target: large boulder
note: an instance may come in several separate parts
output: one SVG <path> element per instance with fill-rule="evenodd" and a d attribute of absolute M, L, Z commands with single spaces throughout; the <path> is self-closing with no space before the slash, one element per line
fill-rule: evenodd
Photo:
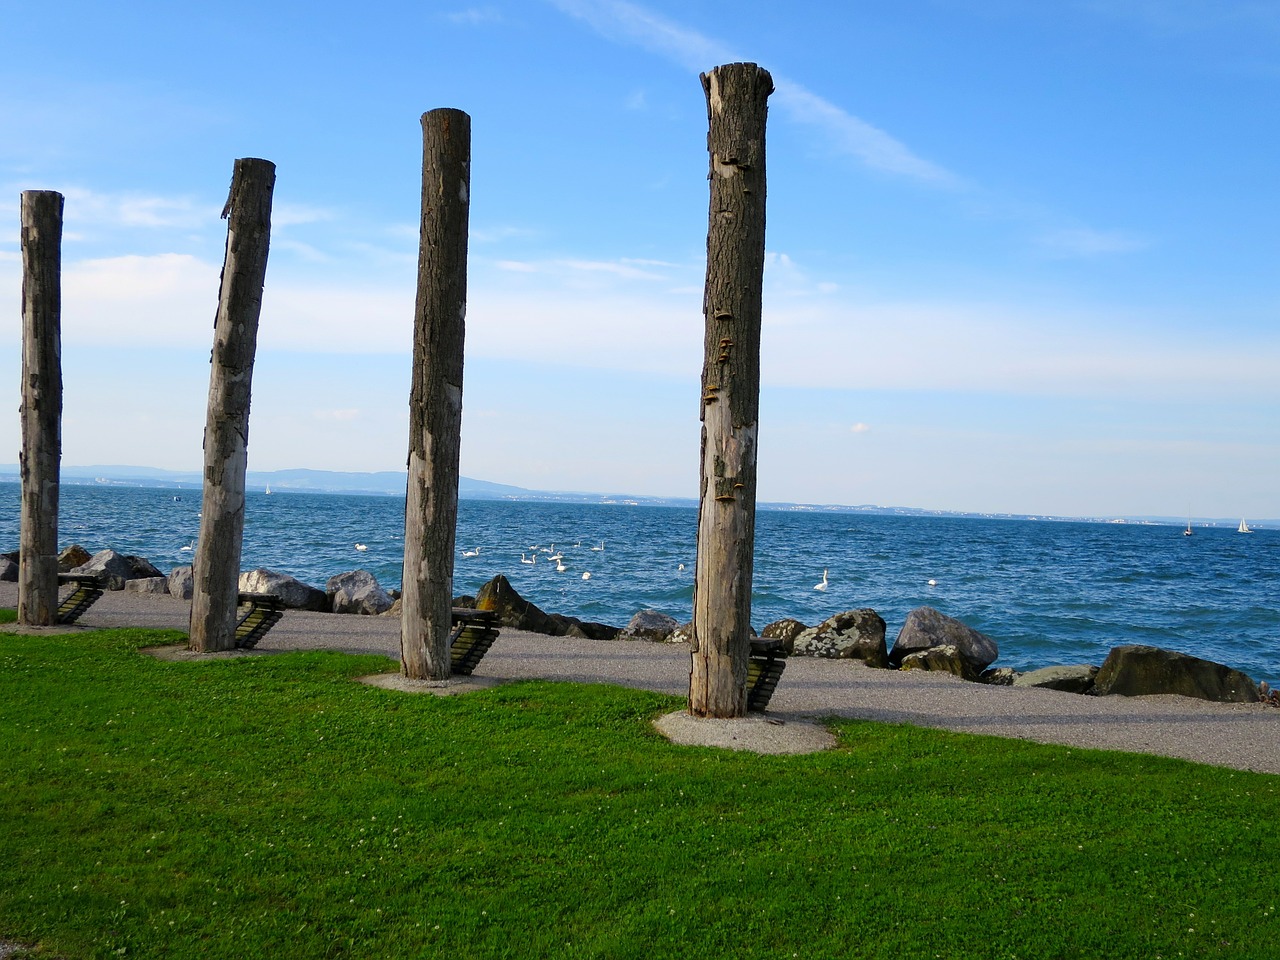
<path fill-rule="evenodd" d="M 243 593 L 266 594 L 280 598 L 286 608 L 319 612 L 326 612 L 333 609 L 330 594 L 302 582 L 291 576 L 261 568 L 239 574 L 238 590 Z"/>
<path fill-rule="evenodd" d="M 614 640 L 621 632 L 617 627 L 580 620 L 576 618 L 546 613 L 531 602 L 521 597 L 505 576 L 500 574 L 480 587 L 475 597 L 475 609 L 496 612 L 502 625 L 516 629 L 556 636 L 574 636 L 600 640 Z"/>
<path fill-rule="evenodd" d="M 1010 685 L 1017 687 L 1033 687 L 1080 694 L 1092 693 L 1099 667 L 1092 665 L 1048 666 L 1018 675 Z"/>
<path fill-rule="evenodd" d="M 70 544 L 60 552 L 58 559 L 58 572 L 66 573 L 90 561 L 92 557 L 85 548 L 78 544 Z"/>
<path fill-rule="evenodd" d="M 1112 649 L 1095 678 L 1094 692 L 1098 695 L 1116 695 L 1131 696 L 1172 694 L 1220 702 L 1253 703 L 1261 700 L 1256 682 L 1243 673 L 1221 664 L 1184 654 L 1146 645 L 1126 645 Z"/>
<path fill-rule="evenodd" d="M 657 610 L 647 609 L 636 613 L 621 632 L 620 638 L 630 640 L 641 639 L 664 643 L 681 624 L 674 618 Z"/>
<path fill-rule="evenodd" d="M 973 665 L 972 661 L 954 644 L 943 644 L 915 651 L 904 655 L 899 665 L 900 670 L 918 670 L 948 673 L 969 681 L 979 681 L 982 672 Z"/>
<path fill-rule="evenodd" d="M 125 592 L 150 595 L 168 595 L 168 578 L 163 576 L 133 579 L 126 581 L 123 588 Z"/>
<path fill-rule="evenodd" d="M 394 601 L 380 585 L 372 574 L 364 570 L 355 570 L 332 577 L 327 581 L 325 591 L 330 601 L 332 611 L 336 613 L 349 613 L 363 615 L 378 615 L 384 613 L 392 606 Z"/>
<path fill-rule="evenodd" d="M 693 637 L 693 624 L 691 620 L 677 627 L 666 639 L 668 643 L 680 643 L 691 644 Z"/>
<path fill-rule="evenodd" d="M 145 558 L 122 554 L 108 548 L 93 555 L 88 562 L 74 567 L 70 572 L 74 574 L 94 575 L 105 579 L 108 590 L 123 590 L 125 582 L 132 580 L 165 576 Z"/>
<path fill-rule="evenodd" d="M 609 641 L 619 639 L 622 633 L 620 628 L 604 624 L 586 621 L 570 616 L 550 613 L 549 618 L 552 635 L 575 637 L 596 640 Z"/>
<path fill-rule="evenodd" d="M 795 642 L 799 636 L 809 629 L 803 622 L 788 617 L 771 623 L 765 626 L 759 635 L 763 639 L 774 639 L 782 641 L 782 647 L 788 657 L 793 654 Z"/>
<path fill-rule="evenodd" d="M 885 635 L 886 623 L 873 609 L 864 608 L 837 613 L 816 627 L 804 630 L 795 636 L 792 646 L 792 655 L 842 659 L 858 659 L 872 667 L 886 668 L 888 664 Z"/>
<path fill-rule="evenodd" d="M 5 556 L 0 558 L 0 582 L 17 582 L 19 579 L 19 565 L 17 561 Z"/>
<path fill-rule="evenodd" d="M 475 606 L 477 610 L 496 612 L 502 625 L 527 631 L 550 634 L 555 633 L 555 626 L 548 615 L 534 604 L 520 596 L 504 575 L 498 574 L 477 590 Z"/>
<path fill-rule="evenodd" d="M 177 599 L 186 600 L 192 599 L 194 588 L 193 568 L 188 565 L 176 567 L 171 571 L 168 580 L 168 593 Z"/>
<path fill-rule="evenodd" d="M 889 662 L 895 666 L 901 666 L 906 656 L 936 647 L 953 646 L 968 663 L 976 677 L 998 657 L 998 647 L 993 639 L 957 620 L 941 613 L 932 607 L 918 607 L 909 613 L 888 656 Z"/>

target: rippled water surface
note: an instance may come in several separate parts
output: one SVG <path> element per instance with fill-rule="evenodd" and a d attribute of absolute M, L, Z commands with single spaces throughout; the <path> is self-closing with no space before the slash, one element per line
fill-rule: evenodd
<path fill-rule="evenodd" d="M 1022 669 L 1054 663 L 1100 662 L 1110 647 L 1123 643 L 1152 643 L 1230 664 L 1259 679 L 1280 680 L 1280 531 L 1265 530 L 1244 536 L 1229 528 L 1202 528 L 1191 538 L 1168 526 L 864 515 L 847 513 L 759 511 L 752 616 L 757 627 L 786 616 L 814 624 L 841 610 L 872 606 L 888 622 L 890 643 L 908 610 L 927 603 L 997 639 L 1001 664 Z M 696 531 L 695 508 L 463 500 L 459 512 L 454 593 L 471 593 L 497 573 L 505 574 L 523 595 L 546 610 L 621 625 L 637 610 L 651 606 L 684 621 L 690 618 Z M 400 586 L 403 546 L 402 498 L 250 493 L 248 497 L 242 567 L 280 570 L 320 587 L 333 574 L 364 567 L 388 588 Z M 61 490 L 60 543 L 144 555 L 164 571 L 191 561 L 189 547 L 199 533 L 199 491 L 67 485 Z M 19 487 L 0 483 L 0 548 L 17 549 Z M 564 573 L 548 558 L 552 543 L 563 556 Z M 830 573 L 826 592 L 814 591 L 825 567 Z"/>

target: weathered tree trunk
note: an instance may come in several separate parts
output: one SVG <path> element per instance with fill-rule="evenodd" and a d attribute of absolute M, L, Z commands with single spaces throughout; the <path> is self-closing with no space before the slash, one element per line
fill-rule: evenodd
<path fill-rule="evenodd" d="M 470 116 L 455 109 L 439 109 L 423 114 L 423 172 L 420 243 L 411 394 L 402 609 L 401 660 L 403 675 L 417 679 L 445 680 L 451 675 L 448 635 L 450 631 L 458 493 L 466 298 L 470 154 Z"/>
<path fill-rule="evenodd" d="M 774 87 L 769 73 L 754 64 L 735 63 L 718 67 L 702 76 L 709 116 L 710 201 L 704 305 L 705 331 L 701 415 L 703 424 L 689 709 L 694 716 L 725 718 L 745 716 L 749 648 L 756 486 L 756 451 L 760 372 L 759 361 L 765 243 L 765 132 L 768 97 Z"/>
<path fill-rule="evenodd" d="M 190 649 L 205 652 L 233 650 L 245 503 L 245 484 L 252 373 L 270 239 L 270 218 L 276 166 L 267 160 L 236 159 L 230 193 L 223 215 L 229 223 L 216 319 L 204 444 L 204 467 L 201 527 L 193 564 L 194 580 L 190 627 Z"/>
<path fill-rule="evenodd" d="M 62 231 L 63 195 L 50 191 L 24 191 L 21 195 L 21 243 L 23 263 L 22 309 L 23 319 L 21 419 L 22 423 L 20 544 L 18 622 L 27 625 L 54 625 L 58 608 L 57 550 L 62 389 L 60 354 L 60 247 Z"/>

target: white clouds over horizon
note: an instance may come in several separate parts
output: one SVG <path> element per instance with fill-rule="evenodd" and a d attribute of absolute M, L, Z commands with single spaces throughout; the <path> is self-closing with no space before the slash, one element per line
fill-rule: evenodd
<path fill-rule="evenodd" d="M 1167 333 L 1153 341 L 1151 317 L 1136 325 L 1124 315 L 1050 304 L 890 298 L 843 289 L 813 278 L 785 252 L 767 254 L 761 376 L 766 384 L 819 390 L 888 391 L 917 390 L 1067 396 L 1179 396 L 1195 390 L 1226 396 L 1279 399 L 1272 363 L 1280 350 L 1275 334 L 1208 342 L 1199 332 L 1177 333 L 1177 324 L 1164 324 Z M 467 313 L 467 351 L 477 357 L 621 370 L 676 378 L 697 377 L 702 361 L 701 264 L 674 264 L 637 257 L 609 261 L 567 260 L 475 263 Z M 190 255 L 174 253 L 71 261 L 64 266 L 63 341 L 68 350 L 101 345 L 175 346 L 205 351 L 211 342 L 221 267 Z M 313 354 L 407 354 L 412 347 L 413 289 L 335 278 L 322 284 L 270 269 L 259 331 L 259 350 Z M 16 308 L 20 285 L 19 257 L 0 257 L 0 276 Z M 17 309 L 9 317 L 7 337 L 19 338 Z"/>

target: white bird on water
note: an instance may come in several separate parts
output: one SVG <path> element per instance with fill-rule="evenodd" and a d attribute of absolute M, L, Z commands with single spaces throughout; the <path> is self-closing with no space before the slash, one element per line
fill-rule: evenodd
<path fill-rule="evenodd" d="M 478 547 L 471 551 L 464 551 L 463 556 L 465 558 L 469 558 L 478 557 L 482 548 Z"/>
<path fill-rule="evenodd" d="M 932 587 L 932 586 L 936 586 L 938 582 L 936 579 L 929 579 L 926 584 Z"/>
<path fill-rule="evenodd" d="M 534 565 L 536 562 L 536 555 L 531 558 L 526 558 L 526 556 L 522 551 L 521 560 L 522 564 L 530 565 Z"/>
<path fill-rule="evenodd" d="M 605 548 L 603 539 L 599 546 L 595 546 L 591 547 L 591 551 L 603 551 Z"/>
<path fill-rule="evenodd" d="M 189 545 L 180 548 L 179 552 L 189 552 L 193 550 L 195 541 L 193 539 Z"/>
<path fill-rule="evenodd" d="M 356 551 L 363 552 L 367 551 L 368 547 L 362 543 L 355 543 L 354 547 Z"/>
<path fill-rule="evenodd" d="M 582 575 L 582 580 L 587 581 L 591 579 L 592 575 L 590 572 L 584 572 Z"/>
<path fill-rule="evenodd" d="M 814 589 L 818 591 L 825 591 L 828 586 L 828 571 L 824 568 L 822 581 L 814 586 Z"/>
<path fill-rule="evenodd" d="M 556 564 L 556 568 L 557 572 L 566 572 L 567 568 L 560 559 L 557 559 Z"/>

